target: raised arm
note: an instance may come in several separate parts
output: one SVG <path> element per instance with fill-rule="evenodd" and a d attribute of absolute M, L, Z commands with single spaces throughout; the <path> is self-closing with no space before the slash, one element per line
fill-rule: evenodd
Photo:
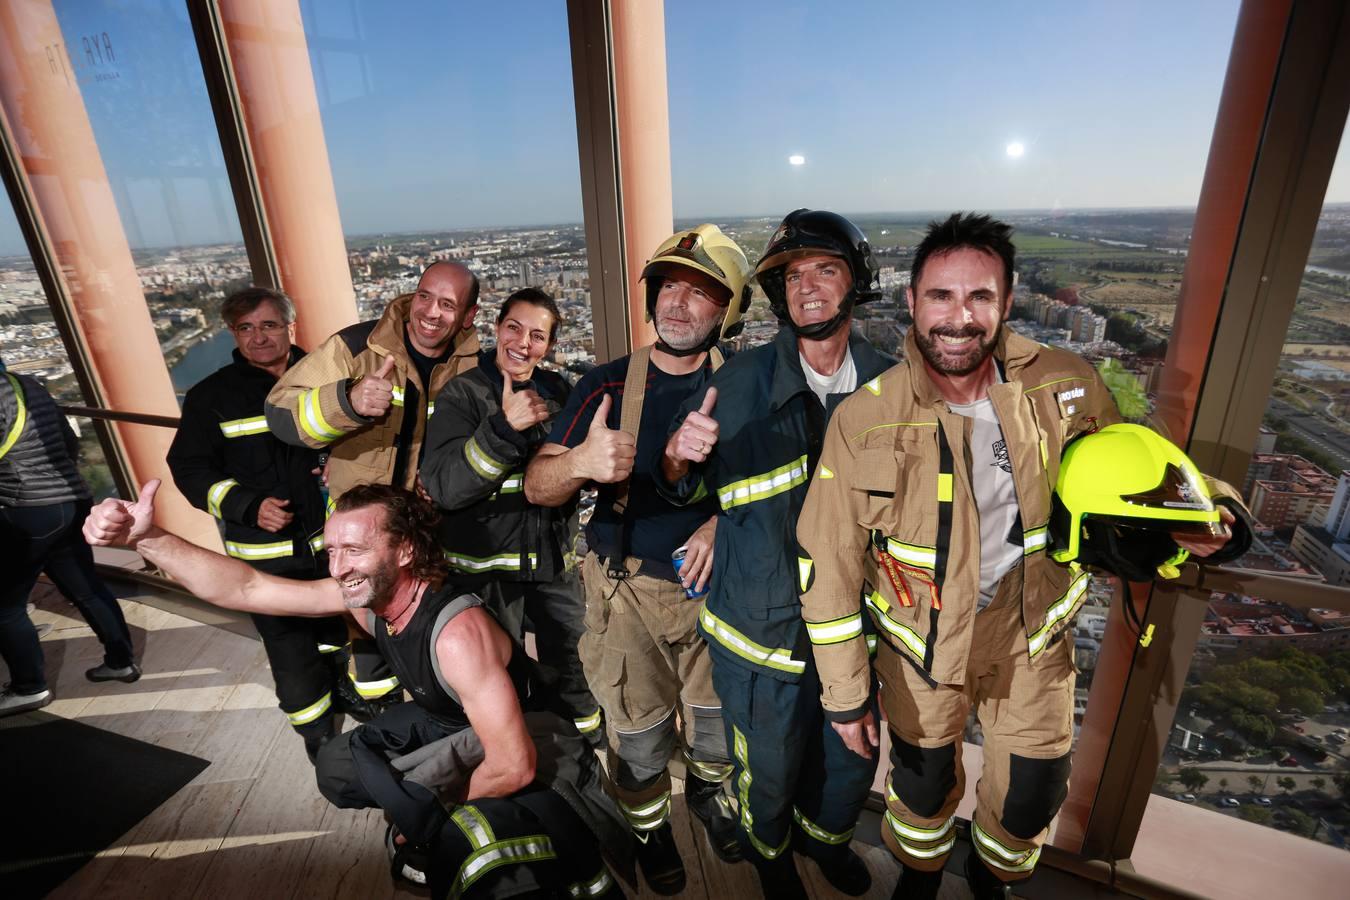
<path fill-rule="evenodd" d="M 459 697 L 468 719 L 483 746 L 485 756 L 483 762 L 473 771 L 465 800 L 470 801 L 485 797 L 505 797 L 529 785 L 534 778 L 536 752 L 525 725 L 521 708 L 507 669 L 513 649 L 510 638 L 481 607 L 463 612 L 450 621 L 437 637 L 436 646 L 437 660 L 446 681 Z"/>
<path fill-rule="evenodd" d="M 322 448 L 345 435 L 366 428 L 389 410 L 393 384 L 398 378 L 392 356 L 378 362 L 378 368 L 367 369 L 364 363 L 371 354 L 353 357 L 340 333 L 331 337 L 285 372 L 269 393 L 265 405 L 265 415 L 271 432 L 280 439 L 293 445 Z"/>
<path fill-rule="evenodd" d="M 143 487 L 136 502 L 108 498 L 94 507 L 84 525 L 84 535 L 91 545 L 128 547 L 162 570 L 196 597 L 221 608 L 276 615 L 323 616 L 344 612 L 347 608 L 333 579 L 302 581 L 280 578 L 257 571 L 241 561 L 201 548 L 153 525 L 154 498 L 160 484 L 157 478 Z"/>

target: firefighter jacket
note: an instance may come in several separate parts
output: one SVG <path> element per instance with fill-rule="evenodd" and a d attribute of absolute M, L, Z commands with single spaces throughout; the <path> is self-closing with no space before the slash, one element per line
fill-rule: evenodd
<path fill-rule="evenodd" d="M 425 487 L 443 513 L 438 535 L 451 568 L 468 575 L 485 575 L 508 581 L 551 582 L 562 572 L 563 550 L 571 547 L 569 521 L 575 503 L 559 508 L 542 507 L 527 502 L 523 489 L 524 467 L 547 437 L 554 418 L 565 403 L 571 387 L 559 373 L 536 368 L 531 382 L 515 384 L 514 390 L 534 389 L 548 407 L 549 419 L 521 433 L 510 426 L 501 408 L 502 376 L 492 349 L 480 353 L 476 367 L 446 384 L 435 401 L 436 411 L 429 421 L 421 476 Z"/>
<path fill-rule="evenodd" d="M 179 428 L 166 458 L 176 486 L 193 505 L 206 511 L 222 523 L 226 553 L 273 574 L 307 576 L 326 571 L 326 563 L 318 554 L 323 545 L 324 506 L 315 469 L 319 466 L 318 451 L 282 443 L 271 434 L 263 414 L 264 400 L 277 380 L 267 371 L 249 363 L 236 349 L 233 362 L 200 381 L 185 396 Z M 257 527 L 257 512 L 263 500 L 269 496 L 290 501 L 287 509 L 294 517 L 289 526 L 276 533 Z M 289 363 L 293 366 L 304 357 L 304 352 L 293 346 Z"/>
<path fill-rule="evenodd" d="M 416 416 L 410 445 L 405 450 L 406 465 L 401 487 L 413 489 L 427 420 L 434 406 L 432 401 L 450 379 L 475 366 L 480 344 L 473 330 L 461 331 L 454 339 L 449 359 L 433 368 L 430 385 L 422 385 L 415 365 L 408 355 L 404 341 L 412 295 L 403 295 L 391 301 L 380 319 L 354 324 L 333 335 L 282 376 L 266 400 L 267 423 L 278 438 L 292 445 L 329 449 L 328 487 L 332 500 L 359 483 L 391 483 L 399 456 L 399 439 L 406 414 Z M 375 373 L 389 356 L 395 358 L 393 406 L 381 419 L 364 418 L 351 407 L 349 389 L 361 377 Z"/>
<path fill-rule="evenodd" d="M 785 681 L 796 682 L 805 671 L 809 651 L 798 598 L 796 527 L 810 476 L 819 459 L 827 420 L 845 395 L 830 395 L 824 408 L 805 380 L 795 334 L 784 326 L 772 343 L 737 354 L 715 373 L 709 383 L 719 390 L 712 416 L 719 422 L 719 440 L 705 463 L 694 466 L 680 484 L 662 486 L 674 503 L 701 498 L 705 491 L 716 496 L 719 507 L 710 590 L 698 626 L 716 660 L 746 666 Z M 854 333 L 848 339 L 859 385 L 874 378 L 894 362 Z M 704 401 L 702 390 L 688 400 L 674 427 Z"/>
<path fill-rule="evenodd" d="M 803 614 L 822 682 L 822 703 L 828 718 L 848 722 L 866 710 L 870 673 L 859 601 L 860 595 L 879 636 L 936 684 L 964 684 L 980 584 L 980 524 L 970 474 L 968 419 L 950 411 L 927 372 L 911 331 L 906 342 L 906 360 L 864 386 L 842 405 L 830 423 L 820 463 L 803 508 L 798 529 Z M 1120 421 L 1112 396 L 1091 365 L 1075 354 L 1037 344 L 1004 327 L 994 352 L 1004 381 L 987 389 L 1008 450 L 1020 516 L 1008 539 L 1023 546 L 1021 620 L 1033 666 L 1050 655 L 1043 652 L 1071 622 L 1085 599 L 1089 575 L 1078 566 L 1056 564 L 1048 555 L 1051 496 L 1063 446 L 1076 435 Z M 1210 482 L 1212 494 L 1236 501 L 1236 494 L 1223 483 Z"/>
<path fill-rule="evenodd" d="M 90 499 L 90 490 L 77 470 L 78 441 L 65 417 L 51 396 L 38 380 L 30 376 L 4 371 L 0 375 L 0 508 L 43 506 Z"/>

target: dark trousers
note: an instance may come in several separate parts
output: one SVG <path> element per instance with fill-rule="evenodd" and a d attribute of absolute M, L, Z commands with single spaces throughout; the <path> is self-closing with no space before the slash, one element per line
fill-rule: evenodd
<path fill-rule="evenodd" d="M 798 848 L 807 855 L 828 862 L 846 855 L 858 816 L 871 788 L 878 761 L 865 759 L 850 751 L 824 717 L 820 703 L 820 685 L 814 663 L 809 663 L 799 682 L 793 683 L 714 657 L 712 682 L 720 698 L 735 770 L 733 784 L 740 802 L 742 839 L 750 862 L 776 859 L 788 848 L 796 822 Z"/>
<path fill-rule="evenodd" d="M 76 606 L 104 647 L 104 663 L 113 668 L 124 668 L 134 661 L 130 633 L 116 599 L 94 570 L 93 555 L 80 530 L 92 504 L 87 499 L 41 506 L 0 508 L 0 555 L 4 561 L 0 573 L 0 653 L 10 670 L 10 689 L 17 693 L 38 693 L 47 687 L 39 638 L 26 610 L 26 603 L 40 573 L 45 571 L 63 595 Z"/>
<path fill-rule="evenodd" d="M 527 619 L 535 636 L 538 658 L 551 682 L 553 698 L 548 708 L 574 724 L 585 734 L 599 728 L 599 705 L 589 689 L 578 653 L 578 644 L 584 632 L 585 600 L 575 573 L 565 573 L 552 583 L 489 581 L 478 586 L 476 590 L 506 632 L 523 645 Z"/>
<path fill-rule="evenodd" d="M 345 677 L 347 629 L 342 617 L 314 618 L 253 614 L 251 618 L 263 642 L 272 672 L 279 706 L 296 730 L 302 733 L 328 733 L 337 710 L 333 707 L 335 678 Z"/>

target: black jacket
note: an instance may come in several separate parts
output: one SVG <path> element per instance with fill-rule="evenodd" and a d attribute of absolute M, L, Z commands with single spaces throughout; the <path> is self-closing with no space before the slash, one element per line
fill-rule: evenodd
<path fill-rule="evenodd" d="M 186 393 L 179 428 L 166 458 L 175 483 L 188 501 L 222 521 L 226 552 L 266 572 L 293 577 L 314 577 L 326 574 L 326 562 L 321 552 L 324 520 L 324 502 L 314 470 L 320 465 L 318 450 L 284 444 L 270 433 L 264 414 L 265 398 L 277 380 L 268 372 L 249 363 L 235 349 L 233 362 L 207 377 Z M 268 496 L 290 500 L 287 510 L 295 516 L 290 526 L 275 534 L 257 527 L 258 508 Z M 294 365 L 305 353 L 293 346 L 290 364 Z"/>
<path fill-rule="evenodd" d="M 0 452 L 0 507 L 22 507 L 41 506 L 90 499 L 90 490 L 78 472 L 76 464 L 78 445 L 72 430 L 53 399 L 40 382 L 29 376 L 7 372 L 0 376 Z"/>
<path fill-rule="evenodd" d="M 663 487 L 672 501 L 681 502 L 706 492 L 717 499 L 719 511 L 710 591 L 700 618 L 700 629 L 716 659 L 751 667 L 779 679 L 795 682 L 803 674 L 810 651 L 800 611 L 796 525 L 809 482 L 819 460 L 828 418 L 846 394 L 830 394 L 824 407 L 805 381 L 794 332 L 784 326 L 772 343 L 740 353 L 715 373 L 710 383 L 719 390 L 713 415 L 719 423 L 719 440 L 705 464 L 694 466 L 679 485 Z M 895 363 L 855 333 L 849 339 L 859 390 Z M 672 432 L 702 400 L 702 393 L 690 399 L 672 426 Z"/>
<path fill-rule="evenodd" d="M 426 489 L 441 510 L 440 541 L 450 566 L 459 573 L 508 581 L 551 582 L 562 572 L 564 551 L 570 550 L 576 527 L 571 521 L 575 503 L 556 508 L 532 505 L 526 500 L 523 487 L 525 465 L 547 436 L 553 420 L 566 401 L 571 387 L 560 374 L 536 368 L 532 381 L 515 385 L 515 390 L 534 389 L 548 407 L 549 418 L 522 433 L 513 430 L 501 409 L 502 375 L 495 361 L 495 349 L 481 352 L 477 367 L 449 381 L 438 395 L 428 427 L 420 476 Z"/>

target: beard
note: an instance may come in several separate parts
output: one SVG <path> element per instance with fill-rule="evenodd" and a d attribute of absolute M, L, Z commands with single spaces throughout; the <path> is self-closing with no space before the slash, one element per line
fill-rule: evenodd
<path fill-rule="evenodd" d="M 348 595 L 344 591 L 344 603 L 348 609 L 367 609 L 379 604 L 391 597 L 396 580 L 396 576 L 382 568 L 367 576 L 366 581 L 358 593 Z"/>
<path fill-rule="evenodd" d="M 696 321 L 685 323 L 662 322 L 659 318 L 656 324 L 657 334 L 663 343 L 675 350 L 689 350 L 703 343 L 718 324 L 717 317 L 703 322 Z"/>
<path fill-rule="evenodd" d="M 1001 320 L 991 335 L 987 336 L 984 330 L 971 324 L 961 328 L 939 326 L 932 329 L 926 335 L 915 329 L 915 341 L 924 359 L 935 371 L 948 376 L 962 376 L 970 374 L 980 367 L 992 353 L 997 343 L 1003 324 Z M 975 347 L 954 355 L 938 340 L 938 335 L 960 338 L 976 338 Z"/>

